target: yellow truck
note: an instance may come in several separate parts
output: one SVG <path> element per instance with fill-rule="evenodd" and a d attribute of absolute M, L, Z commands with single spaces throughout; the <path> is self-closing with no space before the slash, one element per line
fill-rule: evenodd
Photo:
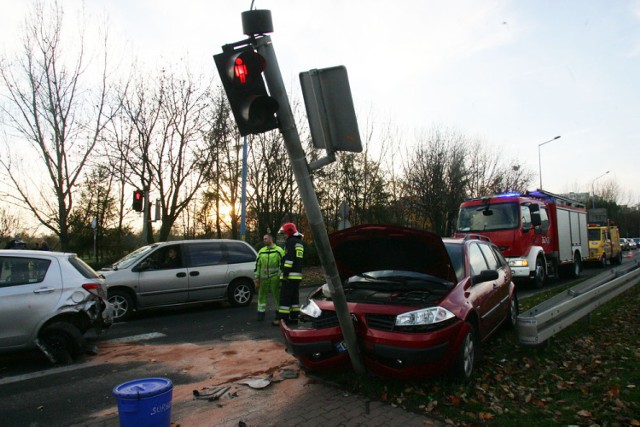
<path fill-rule="evenodd" d="M 589 252 L 588 261 L 594 263 L 598 263 L 598 266 L 605 267 L 608 260 L 611 265 L 619 265 L 622 261 L 622 250 L 620 242 L 620 234 L 617 226 L 593 224 L 589 224 L 588 227 Z"/>

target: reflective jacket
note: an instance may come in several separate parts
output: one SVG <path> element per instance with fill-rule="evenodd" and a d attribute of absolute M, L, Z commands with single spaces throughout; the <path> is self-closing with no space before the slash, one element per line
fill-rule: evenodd
<path fill-rule="evenodd" d="M 256 265 L 254 271 L 254 277 L 261 280 L 280 275 L 281 271 L 281 265 L 284 254 L 284 250 L 280 247 L 274 244 L 270 249 L 267 245 L 259 250 L 256 260 Z"/>
<path fill-rule="evenodd" d="M 285 247 L 285 253 L 282 264 L 282 274 L 280 278 L 292 280 L 302 280 L 303 276 L 302 272 L 304 252 L 304 247 L 301 239 L 302 235 L 300 233 L 296 233 L 287 239 Z"/>

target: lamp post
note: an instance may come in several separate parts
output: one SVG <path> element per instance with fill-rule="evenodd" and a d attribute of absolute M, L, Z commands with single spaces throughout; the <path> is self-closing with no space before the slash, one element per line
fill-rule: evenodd
<path fill-rule="evenodd" d="M 560 138 L 562 136 L 557 136 L 547 141 L 538 144 L 539 166 L 539 189 L 542 190 L 542 184 L 541 165 L 541 161 L 540 148 L 541 146 L 549 143 Z"/>
<path fill-rule="evenodd" d="M 592 209 L 595 209 L 595 192 L 594 187 L 595 181 L 603 177 L 609 173 L 611 171 L 606 171 L 606 172 L 592 180 Z"/>

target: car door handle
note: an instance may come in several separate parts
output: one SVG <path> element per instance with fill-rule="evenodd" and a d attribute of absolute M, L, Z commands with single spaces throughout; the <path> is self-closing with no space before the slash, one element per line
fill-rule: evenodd
<path fill-rule="evenodd" d="M 186 277 L 186 273 L 184 272 L 180 272 L 176 274 L 176 277 L 183 278 L 181 277 Z"/>
<path fill-rule="evenodd" d="M 41 288 L 34 290 L 33 293 L 38 294 L 44 293 L 43 294 L 47 293 L 51 293 L 55 291 L 55 289 L 53 288 Z"/>
<path fill-rule="evenodd" d="M 188 274 L 191 276 L 199 276 L 200 272 L 199 274 L 199 271 L 192 271 Z"/>

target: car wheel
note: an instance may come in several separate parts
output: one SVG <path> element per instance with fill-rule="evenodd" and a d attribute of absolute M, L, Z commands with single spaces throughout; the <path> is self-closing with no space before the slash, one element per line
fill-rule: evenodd
<path fill-rule="evenodd" d="M 81 349 L 84 345 L 84 339 L 79 329 L 72 324 L 65 322 L 55 322 L 43 329 L 40 335 L 40 339 L 53 359 L 53 363 L 66 364 L 70 364 L 74 358 L 79 354 Z"/>
<path fill-rule="evenodd" d="M 454 369 L 456 378 L 462 381 L 468 381 L 472 376 L 479 349 L 479 345 L 475 329 L 473 325 L 467 322 L 468 329 L 458 350 Z"/>
<path fill-rule="evenodd" d="M 108 300 L 113 306 L 113 317 L 114 321 L 124 321 L 130 317 L 134 307 L 133 300 L 130 295 L 126 291 L 118 290 L 114 290 L 109 292 Z"/>
<path fill-rule="evenodd" d="M 620 251 L 615 257 L 611 259 L 611 263 L 616 265 L 620 265 L 622 262 L 622 254 Z"/>
<path fill-rule="evenodd" d="M 546 273 L 544 261 L 542 258 L 537 258 L 536 262 L 535 271 L 534 282 L 534 286 L 538 289 L 543 288 L 546 278 Z"/>
<path fill-rule="evenodd" d="M 606 258 L 605 254 L 603 254 L 600 260 L 599 265 L 600 268 L 605 268 L 607 264 L 606 262 Z"/>
<path fill-rule="evenodd" d="M 254 289 L 251 282 L 243 280 L 233 282 L 229 285 L 228 292 L 228 299 L 231 305 L 238 307 L 242 306 L 246 306 L 250 304 L 253 297 Z"/>

